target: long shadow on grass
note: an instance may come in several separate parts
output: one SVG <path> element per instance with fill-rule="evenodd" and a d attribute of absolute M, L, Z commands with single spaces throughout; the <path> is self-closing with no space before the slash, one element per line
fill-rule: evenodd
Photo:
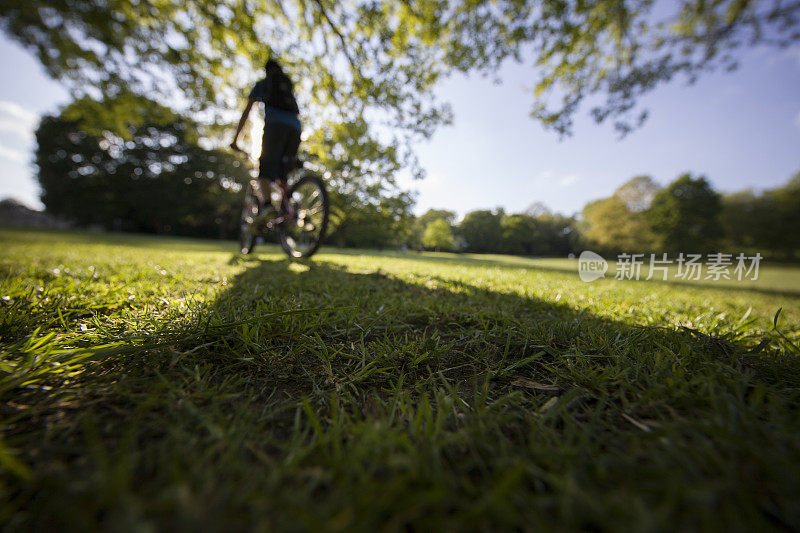
<path fill-rule="evenodd" d="M 328 472 L 304 505 L 321 505 L 320 517 L 332 517 L 342 508 L 352 508 L 357 524 L 376 529 L 391 515 L 411 513 L 405 524 L 514 529 L 534 524 L 606 529 L 643 525 L 652 519 L 648 507 L 661 506 L 664 525 L 735 522 L 740 510 L 746 507 L 754 524 L 788 525 L 796 517 L 794 503 L 782 496 L 796 484 L 780 474 L 792 460 L 794 447 L 780 429 L 773 434 L 772 463 L 759 465 L 756 477 L 769 480 L 758 494 L 750 489 L 751 473 L 737 459 L 710 465 L 718 456 L 739 456 L 750 465 L 758 455 L 742 451 L 741 442 L 756 451 L 768 431 L 759 421 L 771 408 L 753 408 L 746 392 L 761 388 L 783 398 L 796 397 L 799 365 L 791 358 L 764 362 L 733 341 L 694 332 L 628 324 L 556 303 L 430 276 L 396 278 L 377 271 L 358 272 L 329 261 L 298 263 L 282 260 L 252 262 L 215 304 L 214 320 L 221 324 L 247 321 L 226 331 L 226 347 L 232 359 L 248 361 L 252 381 L 242 390 L 255 391 L 256 405 L 271 401 L 276 415 L 267 417 L 272 438 L 258 449 L 282 457 L 303 455 L 303 467 Z M 769 415 L 775 428 L 794 419 L 793 407 Z M 712 503 L 697 503 L 690 492 L 699 485 L 715 495 Z M 295 472 L 284 477 L 285 487 L 308 488 L 309 482 Z M 583 486 L 575 493 L 568 486 L 574 481 Z M 316 311 L 291 315 L 289 309 Z M 509 489 L 498 497 L 498 484 Z"/>
<path fill-rule="evenodd" d="M 510 256 L 506 260 L 502 256 L 490 255 L 482 258 L 480 254 L 467 254 L 461 255 L 406 252 L 370 252 L 375 255 L 425 263 L 435 263 L 447 265 L 491 267 L 562 273 L 577 279 L 577 260 L 573 267 L 567 268 L 537 261 L 545 261 L 549 258 L 528 258 L 520 256 Z M 701 290 L 703 289 L 750 292 L 774 296 L 782 296 L 795 297 L 800 296 L 800 289 L 786 288 L 766 288 L 732 282 L 709 282 L 701 280 L 691 281 L 676 279 L 670 279 L 666 281 L 659 279 L 645 280 L 643 275 L 642 280 L 630 280 L 626 282 L 649 283 L 674 287 L 683 287 Z M 355 256 L 363 255 L 363 251 L 353 250 L 337 250 L 335 254 Z M 789 270 L 796 267 L 792 265 L 779 264 L 775 267 Z M 611 271 L 606 275 L 612 279 L 615 273 Z M 524 261 L 514 261 L 520 258 Z M 647 270 L 646 265 L 643 271 Z"/>
<path fill-rule="evenodd" d="M 166 529 L 252 530 L 261 529 L 596 529 L 696 528 L 703 524 L 736 524 L 739 510 L 748 509 L 752 525 L 791 523 L 792 478 L 779 463 L 755 466 L 764 481 L 756 493 L 747 489 L 751 471 L 737 466 L 766 454 L 773 461 L 794 457 L 792 449 L 766 430 L 784 427 L 786 413 L 770 403 L 770 427 L 759 425 L 738 393 L 754 384 L 771 393 L 791 388 L 798 370 L 760 374 L 748 365 L 744 347 L 697 333 L 626 324 L 555 303 L 432 277 L 400 279 L 377 272 L 354 272 L 333 262 L 297 263 L 236 258 L 247 267 L 214 302 L 184 324 L 165 324 L 159 343 L 103 353 L 65 379 L 57 376 L 8 392 L 3 440 L 19 452 L 19 465 L 3 457 L 17 472 L 2 479 L 12 502 L 1 509 L 20 529 L 62 525 L 127 529 L 156 524 Z M 715 498 L 696 498 L 699 489 Z"/>
<path fill-rule="evenodd" d="M 559 383 L 582 374 L 575 369 L 614 368 L 633 381 L 653 372 L 653 362 L 668 366 L 676 359 L 738 365 L 745 350 L 726 339 L 708 336 L 698 332 L 642 326 L 616 321 L 564 304 L 484 289 L 463 282 L 435 277 L 419 277 L 412 282 L 377 272 L 351 272 L 333 262 L 320 262 L 248 261 L 250 267 L 235 279 L 213 306 L 214 323 L 234 323 L 229 332 L 232 352 L 261 361 L 263 370 L 281 382 L 305 383 L 305 391 L 323 392 L 341 390 L 342 385 L 390 386 L 402 373 L 404 380 L 431 383 L 443 377 L 462 380 L 464 386 L 486 378 L 507 384 L 519 377 L 565 387 L 592 387 L 591 383 Z M 292 310 L 311 310 L 302 314 L 282 314 Z"/>

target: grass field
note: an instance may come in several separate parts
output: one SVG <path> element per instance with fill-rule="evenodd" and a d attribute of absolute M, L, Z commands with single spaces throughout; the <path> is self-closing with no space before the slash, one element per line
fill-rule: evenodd
<path fill-rule="evenodd" d="M 800 528 L 800 268 L 762 266 L 761 281 L 747 284 L 579 281 L 573 262 L 496 256 L 340 252 L 327 247 L 309 263 L 291 263 L 273 246 L 247 258 L 232 253 L 232 243 L 135 236 L 0 230 L 0 411 L 0 524 L 6 531 L 39 529 L 190 530 L 538 530 L 780 530 Z"/>

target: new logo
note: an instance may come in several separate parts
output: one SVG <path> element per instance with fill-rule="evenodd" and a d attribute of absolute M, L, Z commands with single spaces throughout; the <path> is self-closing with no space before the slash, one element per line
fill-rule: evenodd
<path fill-rule="evenodd" d="M 608 263 L 603 257 L 596 253 L 587 250 L 580 253 L 578 264 L 579 275 L 581 280 L 585 282 L 590 282 L 595 280 L 604 276 L 608 268 Z"/>

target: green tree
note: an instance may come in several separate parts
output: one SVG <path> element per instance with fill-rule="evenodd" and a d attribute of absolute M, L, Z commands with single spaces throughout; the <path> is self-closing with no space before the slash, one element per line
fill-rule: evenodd
<path fill-rule="evenodd" d="M 436 220 L 444 220 L 452 230 L 453 226 L 455 225 L 456 213 L 452 211 L 440 209 L 435 209 L 431 208 L 422 215 L 416 217 L 410 225 L 406 243 L 413 247 L 418 248 L 424 246 L 422 239 L 426 227 L 432 222 Z"/>
<path fill-rule="evenodd" d="M 661 249 L 668 252 L 703 252 L 711 250 L 721 236 L 719 217 L 721 209 L 720 195 L 715 191 L 704 177 L 692 178 L 690 174 L 684 174 L 656 194 L 646 215 L 659 242 Z"/>
<path fill-rule="evenodd" d="M 230 0 L 208 1 L 58 0 L 5 0 L 0 6 L 0 24 L 6 33 L 34 52 L 50 74 L 80 92 L 98 89 L 111 96 L 129 88 L 140 94 L 163 93 L 171 102 L 177 91 L 197 109 L 228 109 L 241 96 L 240 89 L 259 68 L 270 51 L 282 56 L 303 83 L 304 101 L 324 108 L 331 105 L 344 123 L 368 112 L 407 132 L 429 135 L 433 128 L 447 119 L 447 109 L 434 102 L 432 86 L 452 70 L 494 72 L 508 59 L 535 62 L 533 116 L 562 134 L 570 131 L 574 114 L 588 96 L 599 102 L 590 112 L 597 121 L 612 119 L 623 133 L 642 121 L 647 115 L 636 108 L 637 98 L 681 74 L 692 80 L 712 68 L 735 68 L 738 50 L 760 44 L 784 46 L 798 41 L 798 3 L 739 0 L 689 0 L 674 4 L 644 0 L 595 0 L 590 2 L 501 0 L 346 0 Z"/>
<path fill-rule="evenodd" d="M 430 223 L 436 220 L 443 220 L 451 227 L 455 225 L 456 217 L 456 213 L 453 211 L 442 209 L 431 208 L 416 220 L 426 226 Z"/>
<path fill-rule="evenodd" d="M 766 209 L 773 215 L 769 219 L 772 223 L 761 231 L 762 242 L 768 247 L 787 258 L 795 258 L 800 250 L 800 172 L 797 172 L 786 185 L 773 189 L 764 192 L 765 206 L 761 209 Z"/>
<path fill-rule="evenodd" d="M 571 217 L 566 216 L 559 214 L 543 214 L 536 218 L 536 235 L 532 243 L 531 254 L 542 256 L 556 256 L 563 257 L 576 250 L 578 242 L 576 242 L 577 236 L 575 220 Z"/>
<path fill-rule="evenodd" d="M 629 211 L 635 213 L 640 213 L 646 211 L 650 206 L 656 194 L 660 189 L 659 185 L 649 176 L 635 176 L 616 189 L 613 196 L 622 202 Z"/>
<path fill-rule="evenodd" d="M 759 244 L 763 244 L 762 236 L 770 214 L 765 208 L 763 199 L 750 190 L 735 193 L 723 195 L 721 201 L 720 222 L 726 245 L 731 249 L 739 247 L 750 249 L 755 249 Z"/>
<path fill-rule="evenodd" d="M 786 258 L 795 258 L 800 248 L 800 173 L 796 173 L 785 185 L 757 194 L 750 190 L 722 196 L 721 224 L 725 238 L 726 245 L 733 251 L 749 250 Z"/>
<path fill-rule="evenodd" d="M 457 31 L 449 48 L 461 52 L 456 63 L 462 70 L 475 67 L 490 70 L 509 57 L 521 60 L 523 50 L 532 50 L 536 73 L 532 116 L 561 134 L 570 134 L 575 113 L 586 99 L 596 102 L 589 112 L 598 123 L 611 119 L 616 129 L 623 135 L 647 119 L 647 111 L 636 107 L 638 98 L 679 75 L 692 82 L 705 72 L 716 69 L 732 70 L 737 67 L 737 54 L 757 43 L 784 47 L 799 40 L 798 15 L 800 3 L 764 2 L 745 0 L 688 0 L 673 4 L 648 0 L 619 0 L 518 2 L 509 0 L 503 2 L 463 2 L 472 10 L 471 17 L 456 18 Z M 473 54 L 461 51 L 467 47 Z"/>
<path fill-rule="evenodd" d="M 402 192 L 395 195 L 380 199 L 377 204 L 369 203 L 354 207 L 349 213 L 345 224 L 335 226 L 329 234 L 328 240 L 341 247 L 374 248 L 381 249 L 388 246 L 398 246 L 406 242 L 409 228 L 412 222 L 411 208 L 413 207 L 413 198 L 407 193 Z"/>
<path fill-rule="evenodd" d="M 422 244 L 427 248 L 431 248 L 437 250 L 451 251 L 454 247 L 454 239 L 451 228 L 447 221 L 441 218 L 432 221 L 425 228 L 422 238 Z"/>
<path fill-rule="evenodd" d="M 75 95 L 141 96 L 168 103 L 179 113 L 202 117 L 203 134 L 224 145 L 229 141 L 230 129 L 252 83 L 262 75 L 264 62 L 268 56 L 278 56 L 294 80 L 308 132 L 326 128 L 331 124 L 359 123 L 366 115 L 389 126 L 389 142 L 400 148 L 394 156 L 418 175 L 422 173 L 408 148 L 411 141 L 431 134 L 436 125 L 449 122 L 450 109 L 437 103 L 430 92 L 442 73 L 441 55 L 432 44 L 434 29 L 409 22 L 411 9 L 397 2 L 357 2 L 342 4 L 325 0 L 222 0 L 214 2 L 199 0 L 165 0 L 156 2 L 141 0 L 8 0 L 0 3 L 0 29 L 34 53 L 51 76 L 64 82 Z M 118 117 L 120 125 L 137 124 L 138 115 L 133 110 Z M 128 135 L 126 126 L 111 131 L 120 136 Z M 361 134 L 378 138 L 371 127 Z M 104 119 L 103 127 L 110 130 L 114 122 Z M 313 150 L 314 138 L 305 142 Z"/>
<path fill-rule="evenodd" d="M 651 248 L 653 240 L 648 221 L 643 213 L 637 213 L 630 211 L 618 197 L 613 197 L 597 200 L 586 205 L 583 210 L 583 230 L 582 234 L 587 246 L 599 251 L 611 253 L 624 252 L 641 252 Z"/>
<path fill-rule="evenodd" d="M 82 100 L 67 106 L 60 117 L 44 116 L 37 131 L 36 161 L 43 202 L 47 212 L 83 225 L 98 225 L 117 230 L 233 238 L 237 234 L 241 184 L 249 178 L 247 167 L 236 156 L 217 150 L 207 150 L 198 146 L 193 124 L 153 102 L 139 100 L 140 109 L 150 111 L 139 126 L 129 128 L 128 141 L 107 131 L 101 137 L 87 133 L 80 120 L 68 120 L 62 117 L 85 114 Z M 107 108 L 114 109 L 115 101 L 107 101 Z"/>
<path fill-rule="evenodd" d="M 586 246 L 606 253 L 629 252 L 639 252 L 651 250 L 656 242 L 650 226 L 650 222 L 645 213 L 660 188 L 649 176 L 639 176 L 631 179 L 619 187 L 611 197 L 591 202 L 584 207 L 582 214 L 582 237 Z"/>
<path fill-rule="evenodd" d="M 548 215 L 552 215 L 551 209 L 544 203 L 539 201 L 535 201 L 526 208 L 523 213 L 532 217 L 537 218 L 541 216 Z"/>
<path fill-rule="evenodd" d="M 513 254 L 531 254 L 535 246 L 535 242 L 539 236 L 539 229 L 535 218 L 526 214 L 512 214 L 503 216 L 501 220 L 502 235 L 501 246 L 501 252 Z"/>
<path fill-rule="evenodd" d="M 466 242 L 466 249 L 473 252 L 486 253 L 497 252 L 501 250 L 502 240 L 502 230 L 501 221 L 504 214 L 501 209 L 494 212 L 487 210 L 476 210 L 466 214 L 464 218 L 458 226 L 458 233 Z"/>
<path fill-rule="evenodd" d="M 331 122 L 312 132 L 308 137 L 305 145 L 313 163 L 309 166 L 323 174 L 330 190 L 331 202 L 330 235 L 333 242 L 340 246 L 356 246 L 355 242 L 361 242 L 363 246 L 377 246 L 377 241 L 372 237 L 364 241 L 355 235 L 380 232 L 386 236 L 382 245 L 394 244 L 398 235 L 408 233 L 405 225 L 409 223 L 414 199 L 410 193 L 401 189 L 396 182 L 397 172 L 402 166 L 399 155 L 400 148 L 397 142 L 384 143 L 369 134 L 369 126 L 362 117 L 352 122 L 340 123 Z"/>

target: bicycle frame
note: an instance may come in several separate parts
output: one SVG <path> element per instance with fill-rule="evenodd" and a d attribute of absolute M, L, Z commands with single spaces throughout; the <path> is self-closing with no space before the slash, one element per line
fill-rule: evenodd
<path fill-rule="evenodd" d="M 294 207 L 289 200 L 288 193 L 289 186 L 287 180 L 280 180 L 276 181 L 280 194 L 281 215 L 272 221 L 270 225 L 275 226 L 280 225 L 289 220 L 293 219 L 296 215 Z"/>
<path fill-rule="evenodd" d="M 302 163 L 296 160 L 289 166 L 289 173 L 282 179 L 263 182 L 257 178 L 251 178 L 241 217 L 240 236 L 241 252 L 247 254 L 251 253 L 258 236 L 268 231 L 277 230 L 282 248 L 292 258 L 308 258 L 316 252 L 326 231 L 329 211 L 329 201 L 325 186 L 320 177 L 304 172 L 292 175 L 292 171 L 303 167 Z M 272 213 L 263 212 L 266 206 L 278 212 Z M 306 204 L 308 199 L 312 200 L 314 208 Z"/>
<path fill-rule="evenodd" d="M 287 194 L 289 187 L 287 180 L 284 179 L 271 182 L 270 189 L 274 183 L 280 195 L 280 215 L 266 224 L 267 228 L 271 230 L 276 226 L 278 226 L 294 218 L 296 214 Z M 271 202 L 271 191 L 269 192 L 270 196 L 267 197 L 261 187 L 260 179 L 254 177 L 250 182 L 251 187 L 262 205 L 266 205 L 267 201 Z"/>

